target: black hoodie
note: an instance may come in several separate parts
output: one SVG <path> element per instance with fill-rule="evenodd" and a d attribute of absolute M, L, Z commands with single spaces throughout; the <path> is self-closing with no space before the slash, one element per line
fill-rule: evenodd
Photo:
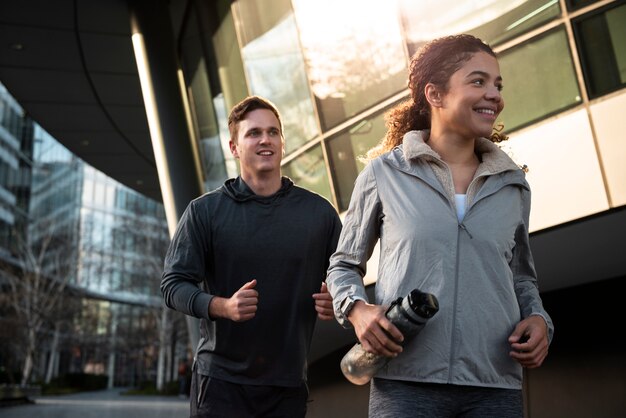
<path fill-rule="evenodd" d="M 167 253 L 161 288 L 167 306 L 189 315 L 201 318 L 201 339 L 196 355 L 196 365 L 199 373 L 235 383 L 299 387 L 306 378 L 306 362 L 316 317 L 312 294 L 318 292 L 325 277 L 329 259 L 336 247 L 342 224 L 333 206 L 323 197 L 296 186 L 284 176 L 280 190 L 271 196 L 258 196 L 239 178 L 227 180 L 223 186 L 192 201 L 181 218 Z M 213 296 L 230 297 L 247 282 L 257 279 L 256 289 L 260 294 L 255 318 L 244 322 L 208 318 L 208 305 Z"/>

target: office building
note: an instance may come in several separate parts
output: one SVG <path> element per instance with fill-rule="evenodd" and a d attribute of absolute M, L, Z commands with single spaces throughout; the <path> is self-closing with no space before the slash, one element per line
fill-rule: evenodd
<path fill-rule="evenodd" d="M 525 393 L 529 416 L 613 416 L 624 409 L 624 353 L 607 323 L 620 320 L 618 289 L 625 276 L 626 180 L 626 5 L 620 0 L 437 1 L 323 0 L 266 0 L 78 1 L 54 3 L 33 0 L 2 4 L 0 23 L 3 52 L 0 62 L 0 77 L 28 114 L 77 155 L 129 187 L 164 203 L 170 232 L 188 201 L 237 172 L 228 151 L 225 118 L 231 106 L 250 93 L 264 96 L 275 102 L 284 117 L 286 148 L 283 171 L 297 183 L 328 198 L 342 214 L 350 199 L 354 180 L 363 166 L 358 158 L 384 136 L 384 112 L 408 97 L 406 71 L 409 58 L 424 42 L 441 35 L 465 32 L 475 34 L 491 44 L 499 55 L 506 108 L 500 117 L 510 138 L 504 145 L 515 161 L 528 167 L 528 180 L 532 188 L 531 240 L 545 304 L 555 320 L 556 334 L 547 365 L 527 373 Z M 336 371 L 336 357 L 353 341 L 350 333 L 325 325 L 318 327 L 311 360 L 313 416 L 362 412 L 367 389 L 349 386 Z M 375 256 L 365 280 L 375 287 Z"/>

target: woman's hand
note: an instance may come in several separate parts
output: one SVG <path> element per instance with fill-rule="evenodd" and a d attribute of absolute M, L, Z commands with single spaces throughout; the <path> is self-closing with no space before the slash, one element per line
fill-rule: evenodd
<path fill-rule="evenodd" d="M 382 306 L 378 305 L 369 304 L 361 300 L 357 300 L 348 315 L 348 320 L 352 323 L 357 337 L 365 350 L 371 353 L 388 357 L 395 357 L 402 352 L 402 346 L 400 345 L 404 338 L 402 334 L 392 322 L 385 316 L 386 308 Z"/>
<path fill-rule="evenodd" d="M 524 367 L 531 368 L 537 368 L 543 363 L 548 353 L 549 342 L 548 337 L 548 329 L 545 320 L 540 315 L 532 315 L 518 323 L 508 340 L 512 349 L 509 355 Z"/>

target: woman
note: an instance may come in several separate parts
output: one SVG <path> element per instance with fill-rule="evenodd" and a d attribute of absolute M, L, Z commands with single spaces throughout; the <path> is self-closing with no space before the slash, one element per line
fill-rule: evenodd
<path fill-rule="evenodd" d="M 470 34 L 440 38 L 425 45 L 411 60 L 409 79 L 411 98 L 387 114 L 388 133 L 380 145 L 368 153 L 369 162 L 357 180 L 336 253 L 331 258 L 327 282 L 334 301 L 335 315 L 343 325 L 350 323 L 366 351 L 395 358 L 372 380 L 369 404 L 371 417 L 523 417 L 522 368 L 538 368 L 546 357 L 553 330 L 551 319 L 541 304 L 529 242 L 530 189 L 523 172 L 493 141 L 502 139 L 493 133 L 493 126 L 504 105 L 501 95 L 502 80 L 494 51 L 487 45 Z M 403 345 L 401 332 L 383 315 L 389 303 L 416 288 L 437 296 L 440 309 L 416 338 Z M 363 284 L 367 261 L 380 238 L 380 254 L 375 304 L 368 304 Z"/>

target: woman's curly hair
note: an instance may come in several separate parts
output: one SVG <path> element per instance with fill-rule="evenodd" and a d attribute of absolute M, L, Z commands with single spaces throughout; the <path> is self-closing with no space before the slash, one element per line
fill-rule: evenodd
<path fill-rule="evenodd" d="M 478 38 L 467 34 L 462 34 L 439 38 L 425 44 L 412 57 L 409 68 L 409 79 L 408 86 L 411 94 L 410 98 L 388 111 L 385 116 L 387 131 L 386 135 L 379 144 L 367 152 L 365 160 L 370 160 L 388 151 L 401 144 L 404 134 L 412 130 L 421 130 L 430 129 L 430 106 L 425 96 L 425 88 L 428 83 L 436 85 L 443 92 L 447 91 L 450 77 L 458 70 L 477 52 L 484 52 L 494 57 L 497 57 L 491 47 Z M 491 141 L 500 142 L 506 138 L 501 127 L 491 135 Z"/>

